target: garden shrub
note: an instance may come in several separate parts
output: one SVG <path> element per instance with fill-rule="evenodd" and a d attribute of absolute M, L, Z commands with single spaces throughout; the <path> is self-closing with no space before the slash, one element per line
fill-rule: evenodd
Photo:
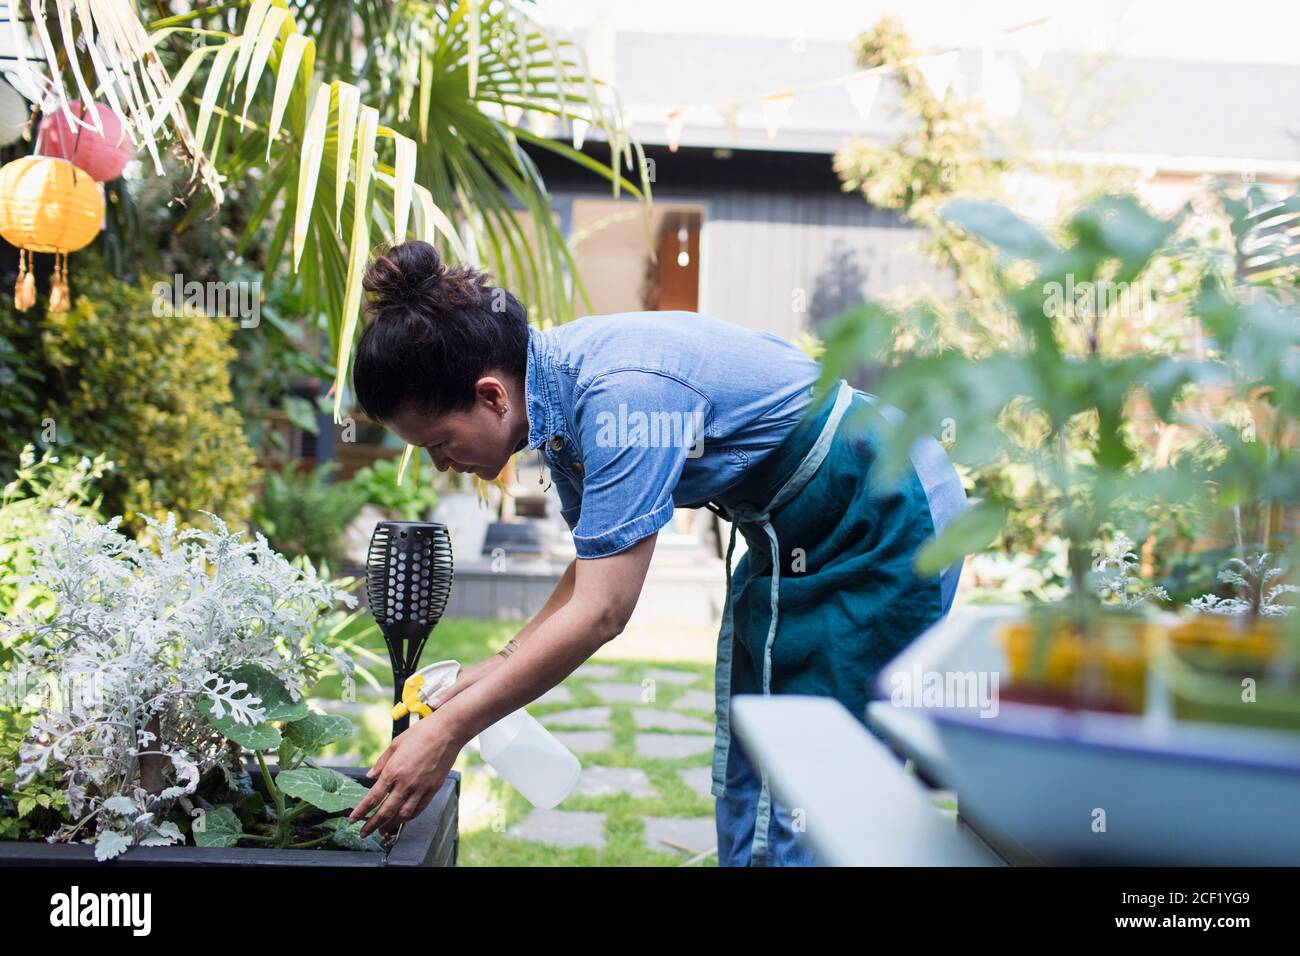
<path fill-rule="evenodd" d="M 363 491 L 350 482 L 331 482 L 330 475 L 337 467 L 337 462 L 327 462 L 308 472 L 300 472 L 293 462 L 278 470 L 267 470 L 262 493 L 254 507 L 254 522 L 276 550 L 294 557 L 305 555 L 314 562 L 338 566 L 342 559 L 341 533 L 358 514 L 366 499 Z"/>
<path fill-rule="evenodd" d="M 33 546 L 35 580 L 54 596 L 52 610 L 16 616 L 14 625 L 27 636 L 21 656 L 43 685 L 56 689 L 21 739 L 13 782 L 20 789 L 56 773 L 71 820 L 45 835 L 55 841 L 94 841 L 97 859 L 114 857 L 133 845 L 157 846 L 184 842 L 191 822 L 185 798 L 201 800 L 200 779 L 211 771 L 231 789 L 244 790 L 243 749 L 260 753 L 278 749 L 280 774 L 274 779 L 292 797 L 312 783 L 330 799 L 302 795 L 307 806 L 290 814 L 278 794 L 274 821 L 257 812 L 246 821 L 250 827 L 266 824 L 269 833 L 253 837 L 285 846 L 300 834 L 288 824 L 309 809 L 334 812 L 356 805 L 359 787 L 334 772 L 310 766 L 308 754 L 351 733 L 349 720 L 310 713 L 303 696 L 327 667 L 337 667 L 350 690 L 353 666 L 347 655 L 322 643 L 315 623 L 319 614 L 354 601 L 308 567 L 298 568 L 270 549 L 265 539 L 231 532 L 217 516 L 208 517 L 213 530 L 178 529 L 171 515 L 164 524 L 147 519 L 156 550 L 119 534 L 117 518 L 103 524 L 68 512 L 53 518 Z M 313 819 L 314 842 L 357 843 L 360 836 L 340 820 Z M 202 845 L 232 845 L 239 836 L 234 809 L 226 808 L 224 825 L 191 834 Z"/>
<path fill-rule="evenodd" d="M 229 341 L 235 320 L 188 315 L 156 315 L 149 285 L 126 285 L 92 271 L 69 313 L 45 315 L 42 336 L 46 366 L 47 405 L 44 417 L 52 420 L 58 444 L 108 456 L 117 468 L 100 483 L 105 514 L 124 516 L 123 528 L 139 533 L 145 516 L 158 517 L 172 511 L 189 523 L 202 511 L 217 511 L 240 523 L 249 517 L 256 480 L 255 457 L 244 435 L 240 415 L 233 406 L 229 366 L 236 354 Z"/>

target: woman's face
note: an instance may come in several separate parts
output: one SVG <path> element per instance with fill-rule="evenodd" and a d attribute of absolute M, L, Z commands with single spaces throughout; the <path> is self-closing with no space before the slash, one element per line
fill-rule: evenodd
<path fill-rule="evenodd" d="M 389 424 L 392 431 L 408 444 L 427 449 L 435 465 L 441 473 L 449 469 L 461 474 L 469 473 L 489 481 L 496 478 L 527 435 L 528 424 L 521 393 L 516 400 L 505 379 L 485 375 L 477 382 L 474 402 L 468 409 L 436 415 L 410 410 L 401 411 Z"/>

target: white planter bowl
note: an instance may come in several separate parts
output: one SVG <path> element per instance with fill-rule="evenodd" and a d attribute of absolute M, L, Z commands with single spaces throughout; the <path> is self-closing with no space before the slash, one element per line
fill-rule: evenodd
<path fill-rule="evenodd" d="M 918 721 L 917 738 L 928 742 L 925 770 L 939 785 L 957 790 L 960 813 L 999 844 L 999 849 L 1024 862 L 1136 864 L 1300 865 L 1300 733 L 1179 721 L 1169 717 L 1161 688 L 1154 686 L 1146 715 L 1123 715 L 1005 701 L 982 717 L 978 706 L 909 707 L 900 725 Z M 927 673 L 984 672 L 1005 686 L 1010 674 L 1007 657 L 993 637 L 998 623 L 1023 613 L 1014 607 L 959 608 L 881 671 L 877 691 L 887 701 L 895 689 Z"/>

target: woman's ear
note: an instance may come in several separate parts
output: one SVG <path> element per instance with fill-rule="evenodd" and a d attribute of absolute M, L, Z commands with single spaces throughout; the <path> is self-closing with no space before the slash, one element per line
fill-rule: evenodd
<path fill-rule="evenodd" d="M 486 404 L 494 414 L 503 417 L 509 410 L 510 398 L 508 389 L 504 381 L 495 376 L 485 375 L 479 379 L 476 385 L 476 393 L 480 401 Z"/>

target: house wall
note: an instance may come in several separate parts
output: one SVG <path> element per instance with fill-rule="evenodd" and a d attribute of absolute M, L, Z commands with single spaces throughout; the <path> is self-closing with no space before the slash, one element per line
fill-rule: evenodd
<path fill-rule="evenodd" d="M 681 149 L 675 152 L 653 145 L 646 150 L 653 178 L 653 206 L 662 210 L 687 207 L 701 211 L 699 311 L 791 339 L 857 304 L 929 288 L 946 295 L 956 292 L 950 277 L 932 264 L 922 247 L 926 234 L 893 211 L 874 207 L 858 193 L 844 193 L 830 155 L 759 150 Z M 547 184 L 560 219 L 580 228 L 616 208 L 606 182 L 546 151 L 531 150 L 531 155 Z M 606 257 L 616 254 L 628 260 L 628 247 L 636 243 L 638 263 L 645 255 L 641 223 L 630 217 L 595 235 L 583 235 L 574 252 L 590 288 L 630 289 L 633 280 L 627 264 L 612 268 Z M 607 147 L 590 141 L 584 149 L 600 161 L 608 161 Z M 621 201 L 634 209 L 637 203 L 625 193 Z"/>
<path fill-rule="evenodd" d="M 700 311 L 788 338 L 818 327 L 851 306 L 925 288 L 951 293 L 952 281 L 930 262 L 921 246 L 925 233 L 901 221 L 895 213 L 872 206 L 856 195 L 813 195 L 795 192 L 748 190 L 716 193 L 709 197 L 701 234 L 701 272 Z"/>

